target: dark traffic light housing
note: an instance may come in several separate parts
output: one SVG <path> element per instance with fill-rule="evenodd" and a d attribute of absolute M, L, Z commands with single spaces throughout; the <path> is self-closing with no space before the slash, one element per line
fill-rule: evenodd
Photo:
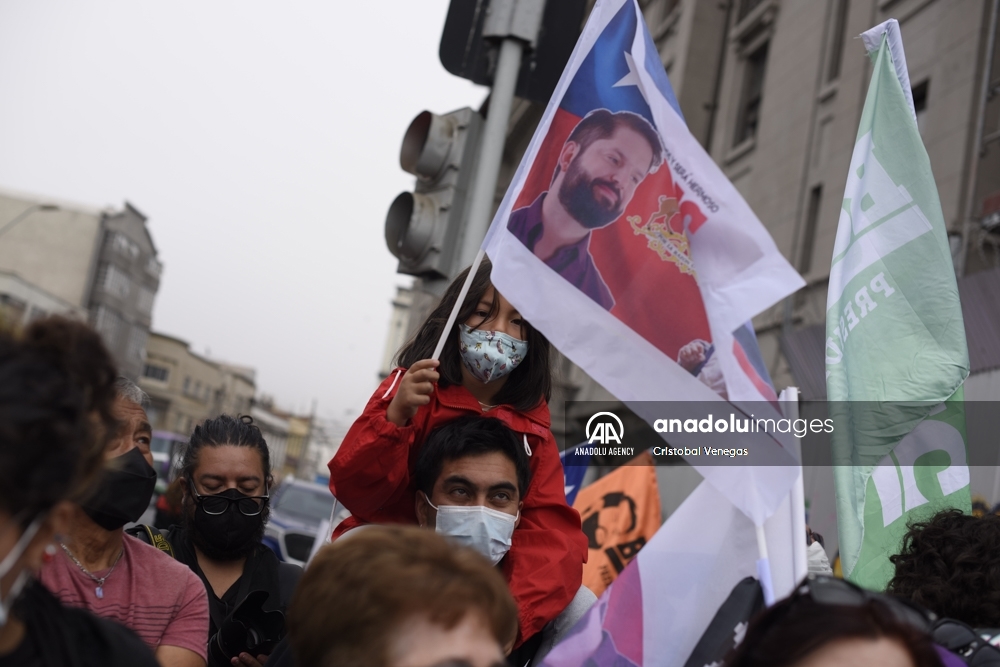
<path fill-rule="evenodd" d="M 400 166 L 418 178 L 414 191 L 401 193 L 392 203 L 386 216 L 385 237 L 390 252 L 399 259 L 397 272 L 422 277 L 447 279 L 452 276 L 456 250 L 460 247 L 460 239 L 476 165 L 483 121 L 481 116 L 469 107 L 442 116 L 424 110 L 412 121 L 404 136 L 400 153 Z"/>

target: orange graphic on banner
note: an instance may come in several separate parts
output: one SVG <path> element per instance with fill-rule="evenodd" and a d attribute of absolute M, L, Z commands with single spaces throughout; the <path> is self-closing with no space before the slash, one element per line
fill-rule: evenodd
<path fill-rule="evenodd" d="M 599 596 L 652 537 L 661 524 L 661 507 L 653 459 L 648 452 L 644 452 L 630 462 L 580 490 L 573 505 L 581 514 L 583 529 L 589 544 L 589 558 L 584 568 L 583 584 Z"/>

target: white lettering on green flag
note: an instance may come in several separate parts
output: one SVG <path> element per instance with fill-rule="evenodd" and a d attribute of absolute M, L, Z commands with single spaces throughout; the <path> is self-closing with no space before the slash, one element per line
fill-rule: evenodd
<path fill-rule="evenodd" d="M 961 307 L 939 199 L 931 168 L 902 81 L 909 85 L 898 25 L 893 19 L 865 33 L 874 68 L 850 166 L 832 260 L 827 307 L 826 370 L 830 408 L 836 424 L 833 439 L 841 561 L 845 577 L 869 588 L 882 589 L 894 573 L 888 557 L 898 552 L 907 523 L 951 506 L 970 511 L 969 482 L 962 389 L 969 365 Z"/>

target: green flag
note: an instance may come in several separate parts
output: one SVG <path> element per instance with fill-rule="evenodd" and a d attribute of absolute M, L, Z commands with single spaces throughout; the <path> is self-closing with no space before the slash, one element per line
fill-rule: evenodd
<path fill-rule="evenodd" d="M 929 161 L 916 124 L 898 24 L 893 19 L 862 35 L 875 63 L 848 175 L 830 273 L 827 313 L 826 361 L 828 397 L 834 422 L 833 442 L 841 564 L 846 578 L 869 588 L 882 590 L 894 572 L 888 556 L 898 552 L 907 523 L 952 506 L 971 512 L 962 389 L 970 368 L 962 314 L 942 212 Z"/>

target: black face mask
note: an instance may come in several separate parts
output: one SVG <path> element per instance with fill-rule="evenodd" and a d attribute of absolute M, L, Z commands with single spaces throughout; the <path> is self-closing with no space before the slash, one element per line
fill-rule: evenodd
<path fill-rule="evenodd" d="M 82 509 L 93 521 L 106 530 L 111 531 L 121 528 L 127 523 L 137 521 L 148 507 L 157 479 L 155 470 L 148 464 L 139 448 L 134 448 L 107 463 L 98 483 L 95 493 L 82 504 Z"/>
<path fill-rule="evenodd" d="M 259 515 L 247 516 L 241 513 L 236 502 L 229 503 L 229 507 L 223 514 L 215 515 L 206 513 L 202 504 L 196 500 L 193 515 L 189 515 L 191 522 L 191 535 L 193 543 L 204 555 L 213 560 L 224 561 L 238 560 L 250 554 L 262 541 L 268 509 L 266 503 Z M 235 500 L 249 497 L 235 489 L 229 489 L 217 495 Z"/>

